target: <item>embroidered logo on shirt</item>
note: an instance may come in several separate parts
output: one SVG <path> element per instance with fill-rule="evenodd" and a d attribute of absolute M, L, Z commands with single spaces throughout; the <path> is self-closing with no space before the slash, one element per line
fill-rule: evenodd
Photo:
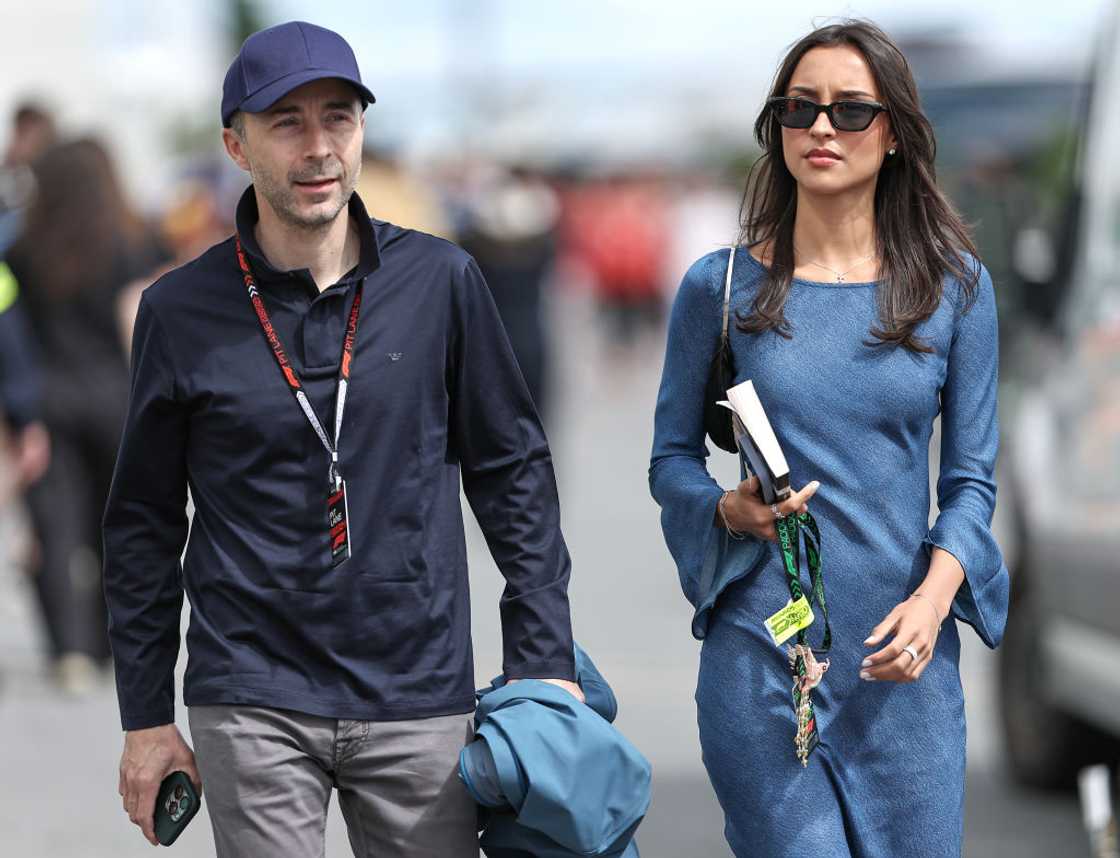
<path fill-rule="evenodd" d="M 399 361 L 402 357 L 404 353 L 387 353 L 390 360 L 394 362 Z"/>

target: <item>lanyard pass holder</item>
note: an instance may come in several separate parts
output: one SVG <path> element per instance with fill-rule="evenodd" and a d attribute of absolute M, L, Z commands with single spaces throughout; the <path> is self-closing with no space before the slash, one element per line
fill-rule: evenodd
<path fill-rule="evenodd" d="M 243 276 L 249 299 L 270 348 L 289 388 L 318 438 L 330 456 L 327 505 L 328 529 L 332 569 L 351 557 L 351 552 L 345 482 L 342 478 L 338 462 L 338 446 L 358 327 L 364 281 L 359 281 L 350 310 L 343 345 L 336 396 L 336 412 L 334 440 L 332 444 L 305 392 L 297 373 L 291 364 L 270 319 L 238 234 L 235 238 L 236 257 Z"/>
<path fill-rule="evenodd" d="M 343 485 L 343 481 L 338 463 L 338 453 L 336 448 L 331 451 L 331 461 L 328 476 L 330 492 L 333 494 L 341 489 Z"/>
<path fill-rule="evenodd" d="M 336 567 L 348 559 L 351 554 L 350 534 L 348 526 L 348 507 L 346 495 L 346 486 L 338 466 L 338 457 L 337 448 L 331 451 L 332 458 L 329 473 L 329 487 L 327 508 L 332 567 Z"/>

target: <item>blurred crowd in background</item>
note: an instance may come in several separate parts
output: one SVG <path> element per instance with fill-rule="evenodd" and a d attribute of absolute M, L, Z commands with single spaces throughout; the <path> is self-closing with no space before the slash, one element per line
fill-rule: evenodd
<path fill-rule="evenodd" d="M 0 564 L 25 573 L 38 602 L 46 674 L 63 695 L 87 695 L 110 671 L 100 575 L 100 522 L 127 402 L 129 337 L 140 291 L 171 266 L 181 265 L 232 234 L 235 203 L 248 181 L 220 149 L 215 88 L 210 122 L 200 132 L 178 133 L 168 179 L 135 195 L 130 150 L 83 127 L 61 102 L 21 94 L 0 131 L 0 393 L 6 462 L 0 468 L 0 511 L 22 505 L 29 528 L 0 530 Z M 669 303 L 690 262 L 736 239 L 742 186 L 757 152 L 749 130 L 759 103 L 732 105 L 739 118 L 733 133 L 674 137 L 664 145 L 636 147 L 629 157 L 607 138 L 601 146 L 542 146 L 538 135 L 520 147 L 515 133 L 481 146 L 477 121 L 462 143 L 416 154 L 370 132 L 358 192 L 374 217 L 451 238 L 475 256 L 490 286 L 532 394 L 548 428 L 556 419 L 553 304 L 558 293 L 578 294 L 591 306 L 605 360 L 602 371 L 624 377 L 632 361 L 660 353 Z M 1075 223 L 1077 162 L 1089 101 L 1094 48 L 1087 44 L 1082 61 L 1002 75 L 962 76 L 972 49 L 952 34 L 917 32 L 898 38 L 918 77 L 924 106 L 937 131 L 939 179 L 975 230 L 978 247 L 996 285 L 1001 327 L 1001 415 L 1045 370 L 1036 335 L 1054 318 L 1062 295 L 1052 287 Z M 230 2 L 228 57 L 249 32 L 277 21 L 247 2 Z M 704 105 L 727 113 L 729 101 L 709 94 Z M 643 493 L 642 474 L 634 474 L 634 495 Z"/>
<path fill-rule="evenodd" d="M 11 288 L 2 317 L 11 336 L 4 345 L 8 409 L 9 454 L 13 464 L 4 499 L 23 493 L 36 538 L 18 547 L 17 561 L 35 580 L 55 679 L 66 692 L 81 694 L 109 661 L 99 577 L 99 523 L 127 402 L 129 337 L 140 291 L 168 268 L 185 263 L 232 233 L 234 204 L 247 179 L 219 153 L 181 178 L 160 210 L 141 215 L 127 197 L 110 151 L 94 137 L 62 137 L 48 106 L 25 101 L 11 118 L 3 166 L 0 253 Z M 734 237 L 738 201 L 733 177 L 703 166 L 678 173 L 645 165 L 606 170 L 592 164 L 550 171 L 528 164 L 473 160 L 444 162 L 424 176 L 404 167 L 385 152 L 372 148 L 365 153 L 358 191 L 376 217 L 458 241 L 476 258 L 488 281 L 536 404 L 547 421 L 549 409 L 549 351 L 548 294 L 556 288 L 587 290 L 599 309 L 604 337 L 620 357 L 640 339 L 660 332 L 669 298 L 685 266 L 716 242 L 729 243 Z"/>
<path fill-rule="evenodd" d="M 2 546 L 35 582 L 53 676 L 63 690 L 80 695 L 109 664 L 100 586 L 99 522 L 128 396 L 128 340 L 140 290 L 169 267 L 182 264 L 232 233 L 235 202 L 248 180 L 220 151 L 217 132 L 184 159 L 170 185 L 149 196 L 142 211 L 129 199 L 114 152 L 100 139 L 80 133 L 46 101 L 24 100 L 9 116 L 0 182 L 0 257 L 6 291 L 0 290 L 9 459 L 3 501 L 23 496 L 32 526 L 32 539 Z M 741 189 L 756 150 L 747 136 L 666 156 L 596 157 L 595 152 L 510 155 L 481 154 L 469 148 L 416 164 L 397 158 L 391 148 L 372 141 L 364 157 L 359 192 L 373 216 L 455 240 L 473 254 L 485 273 L 535 401 L 548 423 L 550 406 L 549 296 L 557 290 L 581 290 L 595 301 L 603 341 L 620 362 L 642 338 L 660 337 L 674 289 L 691 260 L 736 238 Z M 1032 230 L 1049 229 L 1061 221 L 1086 81 L 1072 76 L 963 83 L 952 72 L 963 48 L 953 40 L 922 37 L 903 44 L 924 86 L 925 105 L 938 130 L 941 178 L 976 229 L 983 257 L 998 284 L 1006 354 L 1018 349 L 1033 282 L 1047 279 L 1055 260 L 1031 249 Z M 264 23 L 240 2 L 231 44 Z M 1019 365 L 1005 359 L 1004 382 L 1012 383 Z"/>

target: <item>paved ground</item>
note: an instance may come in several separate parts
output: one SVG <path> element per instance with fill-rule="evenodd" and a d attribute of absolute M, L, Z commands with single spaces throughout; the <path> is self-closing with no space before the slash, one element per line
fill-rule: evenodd
<path fill-rule="evenodd" d="M 719 809 L 701 767 L 692 700 L 698 647 L 688 634 L 689 613 L 658 529 L 657 511 L 646 490 L 652 407 L 661 363 L 660 333 L 626 356 L 601 348 L 588 307 L 577 298 L 557 302 L 558 400 L 552 435 L 564 512 L 564 527 L 574 561 L 572 593 L 575 633 L 615 687 L 621 708 L 618 724 L 655 764 L 655 798 L 639 836 L 643 858 L 725 858 Z M 124 858 L 151 850 L 121 812 L 116 789 L 116 768 L 121 745 L 114 695 L 109 682 L 80 703 L 62 699 L 42 677 L 35 627 L 26 585 L 9 565 L 0 565 L 0 855 L 24 858 Z M 1025 794 L 1010 786 L 1002 774 L 994 718 L 993 659 L 972 635 L 967 635 L 962 661 L 969 725 L 969 788 L 965 855 L 974 858 L 1087 855 L 1087 847 L 1073 798 Z M 469 517 L 476 657 L 480 682 L 496 673 L 501 662 L 496 609 L 501 582 Z M 207 821 L 201 816 L 174 847 L 182 857 L 213 854 Z M 333 858 L 350 855 L 339 814 L 332 809 L 327 855 Z M 18 538 L 19 524 L 9 515 L 0 527 L 0 548 Z M 721 455 L 726 485 L 734 481 L 734 461 Z"/>

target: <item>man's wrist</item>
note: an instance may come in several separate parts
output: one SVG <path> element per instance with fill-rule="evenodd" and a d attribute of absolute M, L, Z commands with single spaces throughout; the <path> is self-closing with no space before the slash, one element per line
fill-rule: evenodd
<path fill-rule="evenodd" d="M 502 670 L 507 680 L 516 679 L 561 679 L 575 682 L 575 667 L 574 660 L 570 661 L 557 661 L 530 663 L 508 666 Z"/>
<path fill-rule="evenodd" d="M 125 731 L 126 735 L 130 734 L 149 733 L 153 733 L 161 731 L 166 731 L 170 729 L 177 729 L 174 722 L 167 723 L 143 728 L 138 728 L 130 729 Z"/>
<path fill-rule="evenodd" d="M 160 711 L 157 712 L 121 714 L 122 729 L 126 732 L 132 732 L 175 724 L 174 712 Z"/>

